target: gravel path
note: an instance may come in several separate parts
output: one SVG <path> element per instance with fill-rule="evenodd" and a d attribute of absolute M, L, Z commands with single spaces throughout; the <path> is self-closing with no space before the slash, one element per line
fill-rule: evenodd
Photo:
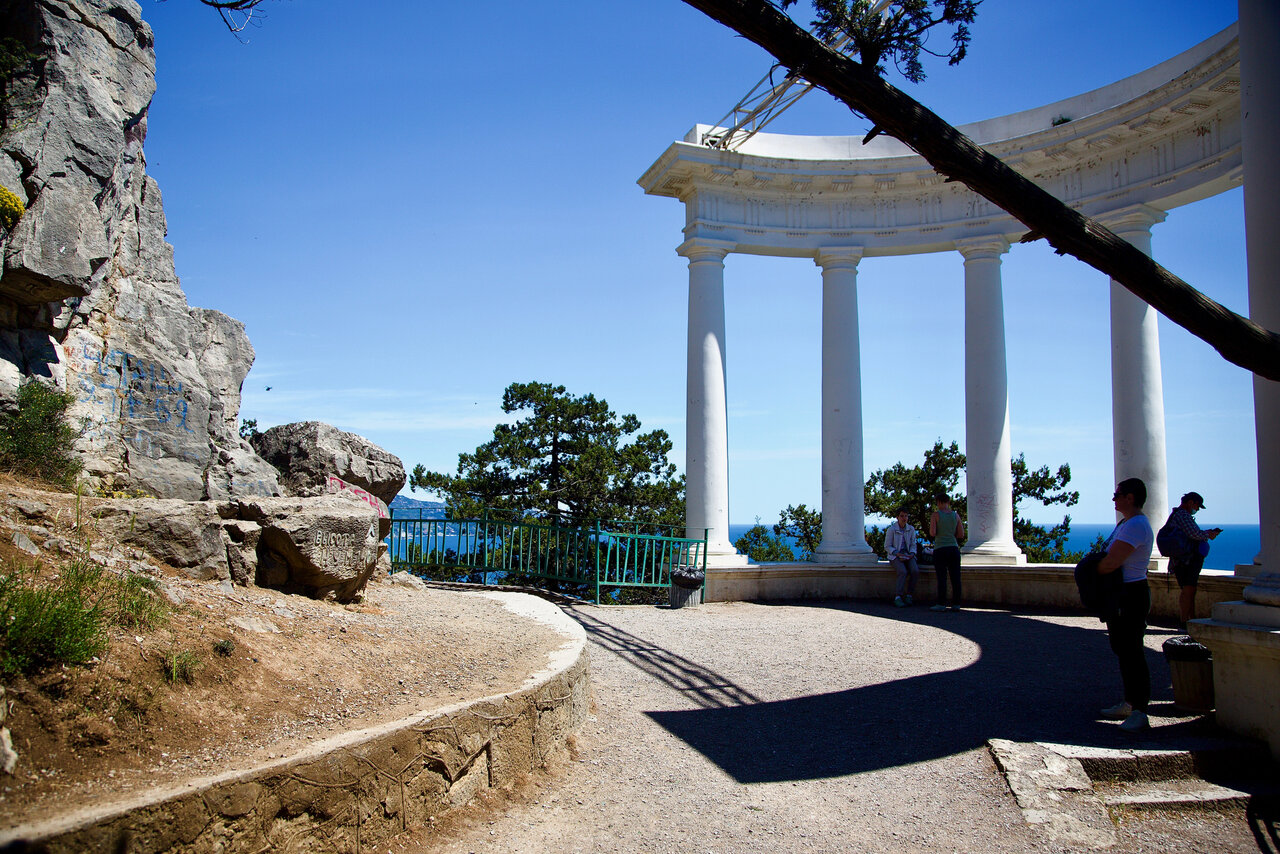
<path fill-rule="evenodd" d="M 1119 697 L 1119 676 L 1100 623 L 1091 618 L 984 610 L 937 614 L 918 608 L 899 610 L 873 601 L 811 605 L 714 604 L 692 609 L 576 606 L 565 609 L 588 631 L 596 710 L 578 739 L 575 761 L 533 782 L 498 814 L 478 812 L 430 850 L 453 854 L 472 852 L 690 852 L 925 851 L 1009 852 L 1062 851 L 1027 825 L 985 747 L 988 738 L 1117 746 L 1136 745 L 1113 725 L 1096 721 L 1096 710 Z M 1121 852 L 1257 851 L 1240 815 L 1157 815 L 1120 828 Z M 1157 629 L 1147 638 L 1156 690 L 1152 732 L 1139 745 L 1172 747 L 1204 725 L 1174 716 L 1160 644 L 1172 632 Z"/>

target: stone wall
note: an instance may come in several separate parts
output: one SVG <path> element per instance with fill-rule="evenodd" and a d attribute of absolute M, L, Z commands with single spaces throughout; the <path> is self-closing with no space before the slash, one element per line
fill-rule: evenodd
<path fill-rule="evenodd" d="M 125 839 L 133 852 L 169 852 L 360 851 L 385 850 L 388 839 L 403 831 L 428 825 L 487 789 L 511 787 L 521 775 L 542 766 L 550 755 L 564 751 L 568 737 L 580 727 L 589 713 L 589 674 L 584 630 L 551 604 L 518 594 L 502 593 L 537 620 L 550 623 L 567 638 L 542 671 L 531 675 L 520 689 L 424 713 L 395 723 L 328 738 L 297 754 L 256 769 L 152 791 L 134 802 L 104 809 L 84 808 L 22 831 L 27 840 L 51 852 L 112 851 Z M 14 834 L 0 833 L 0 846 L 14 841 Z"/>
<path fill-rule="evenodd" d="M 786 601 L 812 599 L 893 599 L 896 573 L 883 562 L 875 567 L 838 567 L 802 562 L 762 564 L 740 567 L 708 567 L 703 601 Z M 963 606 L 1040 607 L 1077 610 L 1081 608 L 1072 566 L 1045 564 L 1015 566 L 962 565 Z M 1197 614 L 1205 614 L 1217 603 L 1238 600 L 1249 579 L 1209 571 L 1201 576 L 1197 600 Z M 1148 576 L 1152 594 L 1152 621 L 1177 623 L 1179 587 L 1168 571 L 1151 571 Z M 934 602 L 936 592 L 935 575 L 932 567 L 922 567 L 915 594 L 917 605 Z"/>

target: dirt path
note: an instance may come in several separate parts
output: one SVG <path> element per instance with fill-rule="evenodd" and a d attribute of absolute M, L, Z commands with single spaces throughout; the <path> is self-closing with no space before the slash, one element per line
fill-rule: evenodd
<path fill-rule="evenodd" d="M 1119 679 L 1099 622 L 1076 616 L 1014 614 L 994 609 L 942 614 L 858 601 L 810 606 L 730 603 L 683 610 L 578 606 L 567 609 L 589 632 L 596 713 L 579 737 L 577 755 L 564 766 L 534 780 L 497 809 L 473 808 L 450 832 L 451 839 L 408 838 L 397 850 L 443 852 L 654 852 L 931 851 L 992 852 L 1063 851 L 1028 827 L 984 745 L 988 737 L 1117 746 L 1135 743 L 1094 714 L 1119 696 Z M 1121 824 L 1120 852 L 1257 851 L 1241 814 L 1160 814 Z M 1152 733 L 1139 741 L 1143 746 L 1174 746 L 1204 725 L 1173 715 L 1167 670 L 1158 651 L 1168 632 L 1158 629 L 1148 638 L 1156 695 Z"/>

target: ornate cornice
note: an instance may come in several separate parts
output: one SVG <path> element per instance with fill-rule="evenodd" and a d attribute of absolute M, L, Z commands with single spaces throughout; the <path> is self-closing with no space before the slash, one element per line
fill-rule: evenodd
<path fill-rule="evenodd" d="M 945 182 L 923 159 L 895 140 L 877 139 L 864 148 L 860 138 L 759 134 L 740 151 L 727 152 L 698 145 L 701 127 L 670 147 L 639 181 L 647 193 L 679 198 L 687 207 L 686 237 L 732 243 L 738 252 L 812 257 L 824 246 L 858 244 L 868 256 L 950 250 L 970 238 L 996 235 L 1012 242 L 1026 230 L 1022 225 L 963 185 Z M 1099 90 L 1031 110 L 962 127 L 966 134 L 1062 200 L 1090 216 L 1105 218 L 1117 212 L 1142 207 L 1163 211 L 1219 193 L 1240 183 L 1242 163 L 1238 45 L 1234 26 L 1165 63 Z"/>

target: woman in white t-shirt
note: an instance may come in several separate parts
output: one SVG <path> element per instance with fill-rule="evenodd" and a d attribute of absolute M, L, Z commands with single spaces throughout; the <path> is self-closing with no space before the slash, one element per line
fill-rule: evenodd
<path fill-rule="evenodd" d="M 1136 477 L 1120 481 L 1113 496 L 1116 511 L 1123 517 L 1107 542 L 1107 552 L 1099 566 L 1100 574 L 1121 571 L 1123 580 L 1118 614 L 1106 622 L 1111 648 L 1118 658 L 1124 690 L 1124 700 L 1102 711 L 1104 717 L 1124 720 L 1120 727 L 1127 731 L 1139 731 L 1149 726 L 1147 712 L 1151 693 L 1144 638 L 1151 600 L 1147 577 L 1147 569 L 1154 541 L 1151 525 L 1142 511 L 1147 492 L 1144 482 Z"/>

